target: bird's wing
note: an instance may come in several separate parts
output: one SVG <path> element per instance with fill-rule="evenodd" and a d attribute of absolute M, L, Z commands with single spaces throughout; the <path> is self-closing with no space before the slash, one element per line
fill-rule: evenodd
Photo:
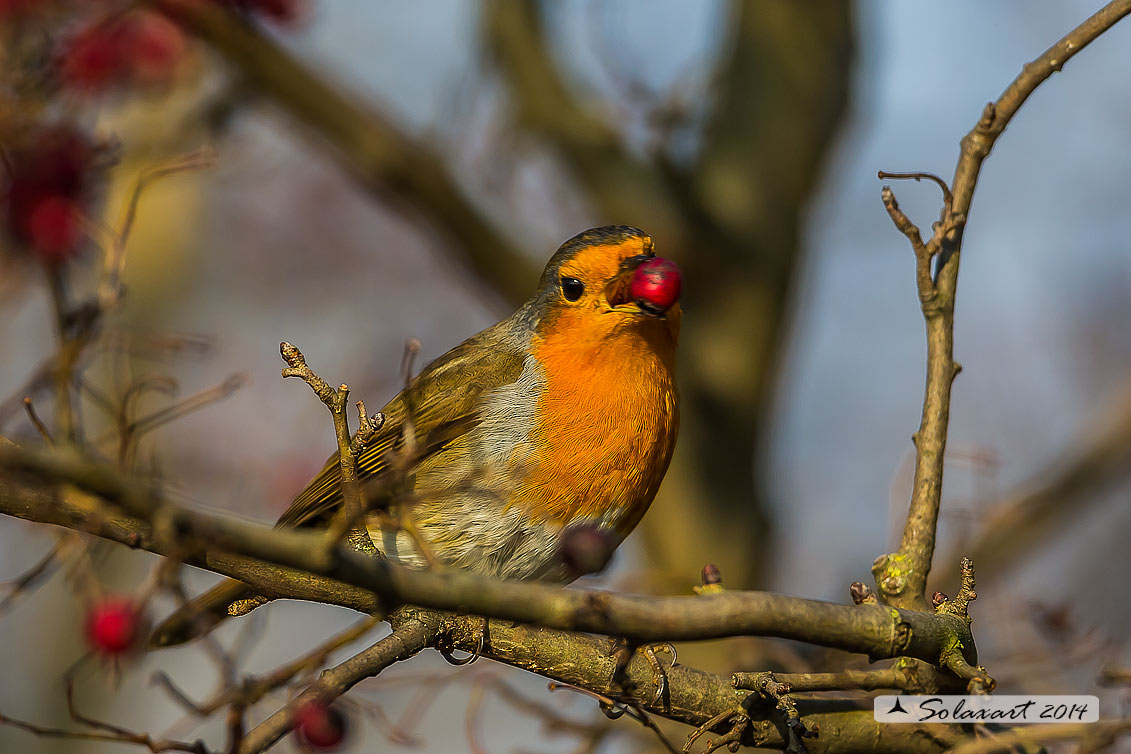
<path fill-rule="evenodd" d="M 410 418 L 417 447 L 413 461 L 417 464 L 442 450 L 476 426 L 480 420 L 481 397 L 485 392 L 515 382 L 522 370 L 526 353 L 499 336 L 492 328 L 464 342 L 426 366 L 414 380 L 384 407 L 385 423 L 358 456 L 358 475 L 364 488 L 370 489 L 391 471 L 404 447 L 406 423 Z M 335 452 L 322 470 L 297 497 L 275 525 L 281 527 L 310 526 L 331 516 L 341 505 L 339 456 Z"/>

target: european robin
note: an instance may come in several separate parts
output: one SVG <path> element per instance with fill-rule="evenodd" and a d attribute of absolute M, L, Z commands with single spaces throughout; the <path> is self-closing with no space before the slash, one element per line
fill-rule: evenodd
<path fill-rule="evenodd" d="M 384 408 L 385 422 L 358 457 L 358 470 L 371 511 L 364 526 L 374 547 L 391 559 L 415 567 L 427 567 L 424 548 L 440 563 L 491 577 L 565 583 L 579 576 L 561 555 L 562 532 L 597 529 L 614 548 L 632 531 L 651 503 L 667 470 L 676 439 L 679 407 L 674 363 L 681 317 L 678 267 L 655 256 L 652 238 L 634 227 L 608 226 L 586 231 L 566 241 L 548 261 L 536 291 L 513 315 L 470 338 L 429 364 Z M 160 647 L 185 641 L 226 616 L 241 614 L 264 602 L 237 580 L 222 583 L 170 617 L 154 632 L 151 643 Z M 336 452 L 278 521 L 277 527 L 325 525 L 342 504 Z M 407 509 L 419 538 L 390 523 L 389 507 Z M 406 471 L 406 437 L 415 448 Z M 399 474 L 397 485 L 382 484 Z"/>

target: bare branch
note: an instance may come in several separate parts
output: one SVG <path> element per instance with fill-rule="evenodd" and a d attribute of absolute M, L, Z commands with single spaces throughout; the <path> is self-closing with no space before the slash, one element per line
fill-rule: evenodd
<path fill-rule="evenodd" d="M 291 729 L 294 711 L 304 703 L 315 700 L 327 703 L 347 691 L 362 680 L 375 676 L 391 665 L 414 655 L 429 645 L 438 627 L 438 620 L 428 614 L 421 613 L 400 621 L 395 621 L 393 632 L 365 650 L 334 667 L 323 672 L 319 680 L 246 734 L 238 751 L 242 754 L 255 754 L 270 747 Z"/>
<path fill-rule="evenodd" d="M 54 447 L 55 443 L 50 431 L 38 415 L 33 404 L 33 399 L 29 396 L 24 396 L 23 403 L 29 420 L 40 435 L 47 447 Z"/>
<path fill-rule="evenodd" d="M 904 665 L 898 664 L 885 669 L 875 670 L 847 670 L 838 672 L 818 673 L 772 673 L 773 679 L 788 687 L 789 693 L 805 693 L 824 691 L 898 689 L 911 692 L 922 691 L 922 684 Z M 732 683 L 736 688 L 756 690 L 765 673 L 740 672 L 732 674 Z"/>
<path fill-rule="evenodd" d="M 608 653 L 608 640 L 501 621 L 490 621 L 483 655 L 573 685 L 583 685 L 605 696 L 623 694 L 626 688 L 642 688 L 641 709 L 697 726 L 724 710 L 738 711 L 744 695 L 724 679 L 681 665 L 666 669 L 669 693 L 652 706 L 653 670 L 642 653 L 633 653 L 622 673 L 616 673 L 617 659 Z M 761 615 L 760 620 L 771 620 L 791 603 L 803 608 L 807 601 L 757 593 L 727 592 L 714 596 L 650 599 L 605 595 L 526 584 L 493 584 L 455 573 L 441 575 L 424 572 L 412 572 L 437 587 L 454 589 L 472 609 L 482 609 L 476 589 L 502 587 L 504 592 L 494 595 L 513 608 L 526 605 L 532 597 L 550 612 L 548 620 L 567 621 L 583 627 L 590 622 L 613 627 L 624 622 L 622 605 L 636 605 L 645 612 L 631 623 L 654 622 L 658 615 L 681 621 L 681 603 L 700 625 L 714 623 L 713 614 L 730 623 L 737 616 Z M 170 552 L 168 542 L 155 540 L 147 523 L 128 516 L 91 507 L 89 497 L 83 496 L 75 503 L 16 485 L 10 475 L 0 475 L 0 511 L 82 530 L 156 552 Z M 339 604 L 369 612 L 382 609 L 374 593 L 336 581 L 222 552 L 208 551 L 184 559 L 239 579 L 265 594 L 282 589 L 287 595 Z M 874 751 L 906 751 L 915 737 L 909 726 L 877 726 L 869 712 L 845 707 L 799 705 L 800 715 L 823 731 Z M 483 619 L 447 616 L 440 641 L 450 649 L 473 651 L 483 639 Z M 852 607 L 820 604 L 847 619 L 835 632 L 858 633 L 874 621 L 890 620 L 889 610 L 875 606 Z M 906 611 L 898 614 L 910 623 L 888 628 L 888 637 L 902 643 L 910 636 L 925 638 L 933 628 L 920 622 L 924 615 Z M 769 721 L 747 728 L 748 740 L 779 747 L 786 745 Z M 554 605 L 553 597 L 563 595 L 588 607 L 588 617 L 575 615 Z M 943 732 L 931 739 L 934 751 L 956 743 L 959 735 Z M 276 739 L 286 731 L 276 716 L 272 728 L 248 735 Z M 167 524 L 190 540 L 193 534 L 176 515 L 166 515 Z M 943 620 L 940 644 L 953 643 L 956 626 Z M 387 595 L 415 585 L 388 583 Z M 294 546 L 310 551 L 309 541 L 296 540 Z M 892 646 L 887 655 L 916 649 Z M 826 622 L 820 614 L 807 620 L 814 625 Z M 414 612 L 406 608 L 396 614 L 407 620 Z M 807 747 L 814 752 L 828 750 L 821 743 Z M 288 538 L 302 533 L 273 531 Z M 237 541 L 248 541 L 249 532 L 242 532 Z"/>
<path fill-rule="evenodd" d="M 898 552 L 878 558 L 872 569 L 882 599 L 890 605 L 927 609 L 926 584 L 935 548 L 948 426 L 952 381 L 961 368 L 953 359 L 954 338 L 953 325 L 955 295 L 963 233 L 981 165 L 1010 120 L 1031 93 L 1070 58 L 1131 11 L 1131 0 L 1115 0 L 1093 15 L 1028 65 L 996 101 L 987 105 L 975 127 L 962 139 L 961 152 L 952 182 L 953 197 L 949 197 L 932 239 L 924 247 L 916 229 L 914 237 L 906 232 L 911 221 L 902 222 L 890 190 L 885 188 L 884 201 L 897 225 L 910 239 L 917 255 L 917 279 L 927 332 L 927 377 L 920 428 L 915 435 L 916 457 L 913 490 L 907 518 Z M 925 259 L 937 258 L 932 294 L 925 298 Z"/>
<path fill-rule="evenodd" d="M 893 611 L 874 605 L 846 606 L 759 592 L 726 591 L 720 594 L 679 597 L 648 597 L 598 592 L 533 583 L 491 581 L 465 572 L 429 572 L 410 569 L 383 559 L 367 557 L 341 544 L 327 553 L 315 545 L 323 540 L 319 533 L 274 529 L 188 510 L 158 498 L 153 491 L 106 468 L 55 455 L 40 454 L 13 447 L 0 447 L 0 467 L 52 481 L 64 481 L 109 500 L 144 520 L 157 514 L 186 541 L 208 542 L 208 549 L 226 550 L 336 580 L 376 594 L 387 605 L 411 603 L 442 609 L 454 609 L 568 630 L 620 636 L 639 644 L 740 635 L 780 636 L 883 658 L 906 655 L 937 663 L 944 648 L 961 642 L 972 663 L 977 658 L 967 622 L 955 616 L 905 610 Z M 13 497 L 0 498 L 0 511 L 34 520 L 60 520 Z M 244 581 L 268 594 L 280 596 L 293 585 L 276 574 L 274 582 L 260 575 Z M 176 546 L 187 562 L 200 562 L 205 557 L 181 541 Z M 209 556 L 210 569 L 241 578 Z M 307 594 L 314 581 L 307 574 L 298 585 Z M 154 551 L 169 553 L 173 546 L 153 544 Z M 342 597 L 323 600 L 343 604 Z"/>
<path fill-rule="evenodd" d="M 881 193 L 882 201 L 896 228 L 908 238 L 916 258 L 916 277 L 918 293 L 921 301 L 924 305 L 932 299 L 936 293 L 935 286 L 931 274 L 931 263 L 933 255 L 924 242 L 920 230 L 900 208 L 893 192 L 888 186 L 884 186 Z"/>
<path fill-rule="evenodd" d="M 1131 12 L 1131 0 L 1113 0 L 1062 38 L 1037 58 L 1024 66 L 1022 71 L 996 101 L 988 104 L 977 124 L 962 140 L 961 155 L 951 184 L 954 195 L 953 214 L 965 217 L 969 211 L 982 164 L 992 149 L 997 139 L 1033 91 L 1056 72 L 1060 71 L 1068 60 Z M 964 222 L 950 233 L 948 242 L 958 245 Z M 957 274 L 957 262 L 955 268 L 949 275 L 953 279 Z"/>
<path fill-rule="evenodd" d="M 34 589 L 37 583 L 48 577 L 60 564 L 60 555 L 63 545 L 63 541 L 60 537 L 46 555 L 30 568 L 16 578 L 0 584 L 0 588 L 6 589 L 7 593 L 0 600 L 0 614 L 11 607 L 18 599 Z"/>
<path fill-rule="evenodd" d="M 343 507 L 335 516 L 325 536 L 326 543 L 331 546 L 342 540 L 356 523 L 360 521 L 365 511 L 365 502 L 357 472 L 357 453 L 377 428 L 367 421 L 363 422 L 356 441 L 351 438 L 347 412 L 349 389 L 343 382 L 336 390 L 310 368 L 300 350 L 290 343 L 284 342 L 280 344 L 281 357 L 289 365 L 281 372 L 284 378 L 296 376 L 306 382 L 330 411 L 333 419 L 339 458 L 340 478 L 339 482 L 343 500 Z"/>
<path fill-rule="evenodd" d="M 240 17 L 219 4 L 182 0 L 148 0 L 150 5 L 173 18 L 210 45 L 243 78 L 261 94 L 320 137 L 320 144 L 327 144 L 344 169 L 381 200 L 400 199 L 427 218 L 427 225 L 440 229 L 451 247 L 473 270 L 513 302 L 526 298 L 538 275 L 537 266 L 472 203 L 448 169 L 444 157 L 435 153 L 423 140 L 412 137 L 380 113 L 361 104 L 363 98 L 337 90 L 267 36 L 257 32 Z"/>
<path fill-rule="evenodd" d="M 928 180 L 933 182 L 940 187 L 943 194 L 944 204 L 949 208 L 953 202 L 953 196 L 949 187 L 941 177 L 929 172 L 890 172 L 880 170 L 877 177 L 881 180 L 891 179 L 896 180 L 914 180 L 918 182 L 922 180 Z"/>
<path fill-rule="evenodd" d="M 112 236 L 109 248 L 105 249 L 105 261 L 103 275 L 99 283 L 98 300 L 103 309 L 109 309 L 117 305 L 121 292 L 121 278 L 125 265 L 125 251 L 133 226 L 141 197 L 148 186 L 161 178 L 181 172 L 210 167 L 215 161 L 215 152 L 208 146 L 173 159 L 147 168 L 139 173 L 118 230 Z"/>
<path fill-rule="evenodd" d="M 784 749 L 788 742 L 774 719 L 774 704 L 765 704 L 732 686 L 728 678 L 681 664 L 666 669 L 670 693 L 660 700 L 653 700 L 653 669 L 643 653 L 632 653 L 624 667 L 609 651 L 609 640 L 491 619 L 487 632 L 489 640 L 483 650 L 483 657 L 533 672 L 583 690 L 601 700 L 638 707 L 643 711 L 723 735 L 732 730 L 738 718 L 750 721 L 741 734 L 741 745 Z M 869 709 L 861 709 L 855 701 L 801 699 L 796 701 L 798 712 L 809 726 L 820 729 L 821 737 L 805 744 L 811 753 L 839 751 L 924 751 L 921 732 L 910 726 L 876 724 Z M 481 619 L 446 615 L 440 638 L 458 650 L 473 651 L 482 627 Z M 926 751 L 941 751 L 963 740 L 961 731 L 938 726 L 938 736 L 925 746 Z"/>

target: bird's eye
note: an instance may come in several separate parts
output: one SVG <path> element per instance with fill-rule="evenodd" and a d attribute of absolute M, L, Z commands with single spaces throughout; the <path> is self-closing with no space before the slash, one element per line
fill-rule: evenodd
<path fill-rule="evenodd" d="M 582 296 L 585 286 L 580 280 L 572 277 L 562 277 L 560 281 L 562 292 L 567 301 L 573 302 L 578 300 Z"/>

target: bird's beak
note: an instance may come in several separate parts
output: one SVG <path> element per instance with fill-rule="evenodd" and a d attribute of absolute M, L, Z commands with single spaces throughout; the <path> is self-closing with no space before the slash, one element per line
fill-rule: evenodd
<path fill-rule="evenodd" d="M 624 260 L 619 271 L 605 286 L 605 295 L 610 307 L 615 309 L 625 305 L 632 305 L 639 311 L 655 316 L 662 316 L 662 312 L 654 312 L 643 309 L 636 305 L 630 296 L 630 286 L 635 270 L 641 264 L 652 257 L 648 255 L 640 254 Z"/>

